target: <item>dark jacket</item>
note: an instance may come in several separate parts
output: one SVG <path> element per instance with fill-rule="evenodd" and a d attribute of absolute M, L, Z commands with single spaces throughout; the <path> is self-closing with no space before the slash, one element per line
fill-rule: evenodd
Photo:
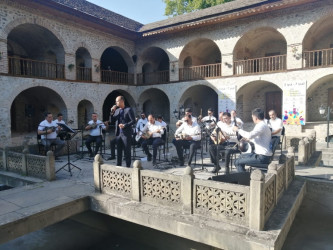
<path fill-rule="evenodd" d="M 132 127 L 135 123 L 135 118 L 133 110 L 129 107 L 125 107 L 124 110 L 124 116 L 123 123 L 125 126 L 122 130 L 124 135 L 127 136 L 131 136 L 132 134 Z M 117 137 L 120 133 L 120 129 L 118 125 L 122 122 L 119 121 L 120 117 L 120 114 L 121 108 L 118 108 L 113 115 L 110 116 L 110 122 L 116 121 L 116 124 L 115 133 Z"/>

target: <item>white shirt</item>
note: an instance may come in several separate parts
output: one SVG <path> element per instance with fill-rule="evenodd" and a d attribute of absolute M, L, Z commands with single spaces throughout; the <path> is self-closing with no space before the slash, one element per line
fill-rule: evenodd
<path fill-rule="evenodd" d="M 193 116 L 191 116 L 191 118 L 193 123 L 197 123 L 197 118 Z M 181 120 L 184 124 L 185 118 L 185 117 L 184 116 Z"/>
<path fill-rule="evenodd" d="M 204 122 L 208 121 L 208 120 L 212 121 L 211 123 L 207 123 L 206 126 L 207 129 L 212 128 L 215 126 L 216 118 L 213 116 L 206 116 L 202 118 L 201 121 Z"/>
<path fill-rule="evenodd" d="M 275 120 L 272 119 L 268 120 L 268 125 L 272 130 L 272 132 L 274 132 L 280 129 L 281 129 L 279 133 L 272 135 L 273 136 L 281 136 L 282 129 L 283 127 L 283 123 L 281 119 L 277 117 L 276 116 Z"/>
<path fill-rule="evenodd" d="M 45 131 L 47 127 L 48 129 L 55 128 L 56 128 L 54 132 L 51 133 L 46 135 L 44 134 L 41 135 L 41 139 L 56 139 L 57 135 L 58 125 L 57 124 L 55 121 L 51 121 L 50 123 L 46 120 L 45 120 L 41 122 L 38 127 L 38 130 L 43 131 Z"/>
<path fill-rule="evenodd" d="M 148 122 L 147 118 L 144 119 L 140 118 L 137 123 L 136 126 L 136 132 L 142 131 L 144 127 L 147 123 Z"/>
<path fill-rule="evenodd" d="M 237 125 L 239 128 L 243 128 L 243 126 L 244 122 L 238 117 L 236 117 L 236 121 Z M 231 122 L 234 126 L 234 119 L 235 118 L 231 117 Z"/>
<path fill-rule="evenodd" d="M 224 133 L 225 134 L 230 137 L 228 140 L 230 142 L 238 142 L 236 134 L 236 132 L 234 132 L 232 128 L 233 128 L 234 124 L 232 123 L 228 124 L 220 121 L 220 122 L 217 123 L 218 125 Z"/>
<path fill-rule="evenodd" d="M 150 133 L 151 133 L 153 138 L 161 137 L 164 132 L 163 128 L 162 127 L 159 122 L 155 121 L 155 123 L 153 124 L 149 123 L 151 122 L 146 123 L 146 124 L 142 130 L 143 134 L 144 133 L 148 131 Z M 155 132 L 159 130 L 160 130 L 160 132 Z"/>
<path fill-rule="evenodd" d="M 264 121 L 261 121 L 255 125 L 254 129 L 250 132 L 245 131 L 241 129 L 238 131 L 240 135 L 246 138 L 251 139 L 255 146 L 255 153 L 267 156 L 271 156 L 272 152 L 270 148 L 271 138 L 271 133 L 270 129 Z"/>
<path fill-rule="evenodd" d="M 184 134 L 191 136 L 194 141 L 198 141 L 201 140 L 201 131 L 200 126 L 196 123 L 192 123 L 192 125 L 187 124 L 189 123 L 184 122 L 175 132 L 175 135 Z"/>
<path fill-rule="evenodd" d="M 159 125 L 162 126 L 164 128 L 168 127 L 167 126 L 167 125 L 163 120 L 160 122 L 156 120 L 155 123 L 161 124 Z"/>
<path fill-rule="evenodd" d="M 94 129 L 90 129 L 89 134 L 90 132 L 90 136 L 98 136 L 102 135 L 102 132 L 100 128 L 105 129 L 106 127 L 102 121 L 98 120 L 96 121 L 97 127 Z M 93 125 L 94 123 L 94 121 L 92 120 L 88 122 L 88 125 Z"/>
<path fill-rule="evenodd" d="M 53 120 L 57 123 L 65 124 L 64 120 L 59 121 L 57 118 L 56 120 Z"/>

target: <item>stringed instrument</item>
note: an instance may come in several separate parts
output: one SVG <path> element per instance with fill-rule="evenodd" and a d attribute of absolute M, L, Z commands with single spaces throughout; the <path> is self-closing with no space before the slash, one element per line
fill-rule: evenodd
<path fill-rule="evenodd" d="M 227 137 L 222 130 L 218 127 L 216 127 L 212 132 L 210 136 L 210 137 L 214 143 L 215 144 L 219 144 L 217 145 L 223 144 L 226 140 L 227 142 Z"/>

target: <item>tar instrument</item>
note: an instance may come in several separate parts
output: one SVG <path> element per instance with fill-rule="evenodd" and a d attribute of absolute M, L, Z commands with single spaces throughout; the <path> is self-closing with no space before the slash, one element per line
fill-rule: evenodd
<path fill-rule="evenodd" d="M 90 126 L 90 130 L 95 129 L 96 129 L 98 125 L 101 125 L 105 123 L 97 123 L 95 122 L 91 124 L 88 123 L 87 126 Z"/>
<path fill-rule="evenodd" d="M 52 126 L 48 127 L 45 127 L 44 129 L 45 131 L 52 130 L 52 132 L 55 132 L 57 128 L 58 127 Z"/>
<path fill-rule="evenodd" d="M 149 139 L 152 135 L 154 133 L 152 133 L 148 131 L 146 132 L 141 134 L 141 137 L 144 139 Z"/>
<path fill-rule="evenodd" d="M 219 127 L 216 127 L 212 132 L 210 138 L 211 136 L 211 138 L 215 145 L 216 144 L 223 144 L 226 140 L 227 142 L 227 138 L 223 132 Z"/>

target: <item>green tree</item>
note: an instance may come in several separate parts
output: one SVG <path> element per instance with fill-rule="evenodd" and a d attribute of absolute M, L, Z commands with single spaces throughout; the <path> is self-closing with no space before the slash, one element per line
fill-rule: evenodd
<path fill-rule="evenodd" d="M 165 15 L 168 16 L 173 16 L 180 15 L 185 13 L 194 12 L 192 11 L 203 9 L 228 2 L 232 1 L 234 0 L 162 0 L 166 5 L 165 11 Z"/>

